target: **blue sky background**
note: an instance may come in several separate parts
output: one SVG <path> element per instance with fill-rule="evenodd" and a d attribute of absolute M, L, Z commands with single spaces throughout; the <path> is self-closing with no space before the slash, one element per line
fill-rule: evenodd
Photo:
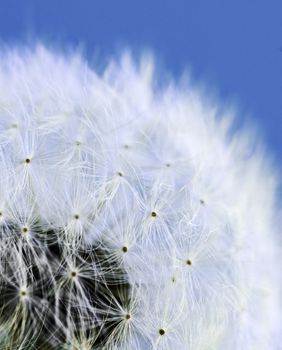
<path fill-rule="evenodd" d="M 278 164 L 282 163 L 282 0 L 276 0 L 142 0 L 41 0 L 0 0 L 0 39 L 5 42 L 18 43 L 31 38 L 41 38 L 50 43 L 78 45 L 82 43 L 86 54 L 91 58 L 94 51 L 101 57 L 113 53 L 122 45 L 151 48 L 156 52 L 163 66 L 177 76 L 189 65 L 193 68 L 193 77 L 207 82 L 227 101 L 232 100 L 238 103 L 240 116 L 250 116 L 259 122 L 266 141 Z"/>

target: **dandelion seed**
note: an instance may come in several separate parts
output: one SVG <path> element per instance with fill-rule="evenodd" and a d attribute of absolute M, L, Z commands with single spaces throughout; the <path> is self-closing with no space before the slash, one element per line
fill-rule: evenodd
<path fill-rule="evenodd" d="M 22 228 L 22 232 L 25 233 L 27 233 L 29 231 L 28 226 L 27 228 L 26 226 Z"/>
<path fill-rule="evenodd" d="M 77 277 L 77 272 L 76 271 L 72 271 L 71 274 L 72 279 L 73 278 Z"/>
<path fill-rule="evenodd" d="M 26 289 L 21 289 L 19 292 L 19 294 L 21 298 L 21 299 L 25 299 L 27 295 L 27 293 Z"/>

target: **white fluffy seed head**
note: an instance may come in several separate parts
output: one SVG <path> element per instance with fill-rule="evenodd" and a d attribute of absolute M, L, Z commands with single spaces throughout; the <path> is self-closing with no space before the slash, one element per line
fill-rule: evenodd
<path fill-rule="evenodd" d="M 126 52 L 119 61 L 112 61 L 101 75 L 97 74 L 79 55 L 64 56 L 40 47 L 28 51 L 6 50 L 0 58 L 0 235 L 0 345 L 5 348 L 96 349 L 132 349 L 251 350 L 279 349 L 281 337 L 281 280 L 279 273 L 281 259 L 277 235 L 279 225 L 275 199 L 277 179 L 261 148 L 255 147 L 250 130 L 233 133 L 230 113 L 214 102 L 208 101 L 204 93 L 192 86 L 178 87 L 174 82 L 163 88 L 154 83 L 153 60 L 145 55 L 138 66 Z"/>

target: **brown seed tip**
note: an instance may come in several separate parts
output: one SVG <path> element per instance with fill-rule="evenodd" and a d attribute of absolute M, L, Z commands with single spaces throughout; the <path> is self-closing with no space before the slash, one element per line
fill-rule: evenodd
<path fill-rule="evenodd" d="M 25 161 L 26 164 L 28 164 L 32 161 L 31 160 L 30 158 L 26 158 Z"/>
<path fill-rule="evenodd" d="M 77 214 L 75 214 L 74 217 L 74 219 L 78 220 L 80 216 Z"/>
<path fill-rule="evenodd" d="M 157 215 L 158 214 L 154 211 L 150 213 L 152 214 L 151 215 L 152 217 L 156 217 Z"/>
<path fill-rule="evenodd" d="M 165 333 L 165 330 L 161 328 L 159 331 L 159 333 L 162 337 Z"/>
<path fill-rule="evenodd" d="M 129 249 L 125 246 L 124 247 L 123 245 L 122 250 L 125 254 L 128 250 Z"/>
<path fill-rule="evenodd" d="M 191 264 L 192 266 L 192 262 L 189 258 L 186 262 L 186 264 L 190 266 Z"/>
<path fill-rule="evenodd" d="M 125 320 L 129 320 L 131 317 L 131 315 L 130 314 L 126 314 L 125 318 L 127 319 Z"/>

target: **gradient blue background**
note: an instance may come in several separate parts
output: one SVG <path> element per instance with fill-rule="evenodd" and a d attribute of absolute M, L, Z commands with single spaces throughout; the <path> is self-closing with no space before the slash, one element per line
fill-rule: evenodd
<path fill-rule="evenodd" d="M 282 0 L 235 0 L 142 0 L 53 0 L 39 1 L 17 0 L 0 0 L 0 39 L 5 42 L 18 43 L 31 38 L 43 38 L 46 42 L 67 43 L 72 45 L 83 44 L 86 55 L 92 58 L 93 50 L 101 57 L 115 52 L 120 45 L 152 48 L 158 55 L 162 64 L 177 77 L 188 64 L 192 67 L 193 77 L 207 81 L 224 99 L 238 102 L 240 116 L 247 115 L 258 121 L 269 148 L 273 153 L 278 164 L 282 163 L 282 6 Z"/>

